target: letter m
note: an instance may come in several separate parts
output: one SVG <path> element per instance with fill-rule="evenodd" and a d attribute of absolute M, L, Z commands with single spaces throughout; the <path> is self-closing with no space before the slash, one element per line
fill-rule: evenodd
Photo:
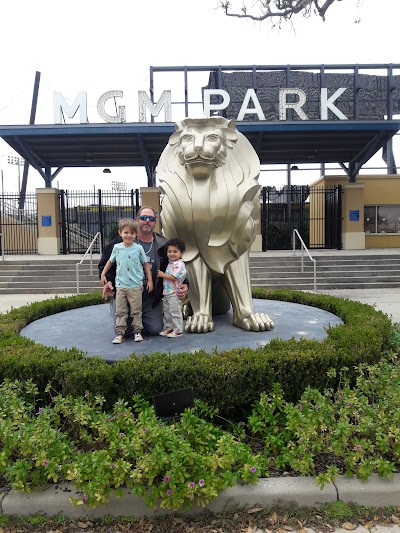
<path fill-rule="evenodd" d="M 60 92 L 53 92 L 53 99 L 54 121 L 55 124 L 62 124 L 62 117 L 66 116 L 72 119 L 75 115 L 79 108 L 80 116 L 80 124 L 88 123 L 87 110 L 87 92 L 81 91 L 70 106 Z"/>
<path fill-rule="evenodd" d="M 158 102 L 155 104 L 151 101 L 149 97 L 145 91 L 138 91 L 139 107 L 139 122 L 146 122 L 146 107 L 149 109 L 150 113 L 153 117 L 158 116 L 163 106 L 165 106 L 164 112 L 165 122 L 172 122 L 171 103 L 171 90 L 163 91 L 163 92 Z"/>

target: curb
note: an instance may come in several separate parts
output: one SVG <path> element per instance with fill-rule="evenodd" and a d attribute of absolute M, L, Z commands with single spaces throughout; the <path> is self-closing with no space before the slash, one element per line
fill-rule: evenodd
<path fill-rule="evenodd" d="M 69 500 L 70 496 L 80 497 L 80 492 L 69 484 L 57 484 L 32 493 L 18 493 L 11 489 L 0 497 L 0 513 L 5 516 L 18 515 L 43 515 L 47 516 L 62 515 L 72 518 L 101 518 L 106 515 L 119 516 L 154 517 L 173 514 L 192 515 L 207 513 L 220 513 L 229 508 L 247 509 L 256 506 L 266 509 L 277 506 L 293 508 L 300 507 L 317 507 L 324 503 L 333 503 L 339 499 L 345 502 L 351 502 L 367 506 L 379 507 L 400 506 L 400 474 L 395 474 L 392 480 L 379 478 L 377 474 L 373 474 L 366 482 L 339 475 L 335 482 L 327 485 L 322 490 L 317 486 L 314 477 L 285 477 L 260 479 L 255 485 L 237 485 L 224 491 L 204 508 L 196 507 L 184 512 L 177 512 L 158 508 L 154 510 L 147 507 L 143 498 L 130 493 L 129 489 L 124 489 L 124 497 L 118 498 L 112 495 L 108 503 L 93 509 L 87 509 L 83 506 L 75 506 Z"/>

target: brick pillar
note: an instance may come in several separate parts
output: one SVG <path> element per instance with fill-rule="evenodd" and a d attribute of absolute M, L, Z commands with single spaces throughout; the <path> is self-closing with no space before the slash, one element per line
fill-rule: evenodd
<path fill-rule="evenodd" d="M 59 195 L 59 190 L 52 188 L 36 189 L 37 197 L 38 229 L 38 255 L 60 255 L 61 237 Z"/>
<path fill-rule="evenodd" d="M 364 192 L 365 184 L 347 184 L 343 186 L 344 191 L 343 200 L 343 214 L 342 235 L 343 249 L 365 249 L 364 215 Z"/>
<path fill-rule="evenodd" d="M 159 220 L 160 210 L 160 193 L 158 187 L 141 187 L 140 190 L 141 202 L 141 206 L 146 206 L 150 207 L 154 210 L 157 215 L 157 220 L 155 228 L 155 231 L 159 233 L 160 231 L 160 224 Z"/>

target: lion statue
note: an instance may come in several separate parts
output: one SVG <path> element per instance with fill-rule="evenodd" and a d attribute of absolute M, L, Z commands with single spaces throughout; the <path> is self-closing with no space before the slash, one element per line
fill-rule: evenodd
<path fill-rule="evenodd" d="M 235 129 L 235 122 L 221 117 L 186 119 L 176 125 L 177 130 L 171 137 L 159 160 L 157 171 L 161 192 L 161 221 L 164 234 L 167 238 L 178 237 L 185 241 L 186 247 L 184 258 L 190 283 L 189 296 L 193 314 L 186 319 L 185 332 L 206 333 L 214 330 L 212 302 L 212 288 L 223 287 L 232 305 L 234 325 L 248 331 L 267 331 L 275 326 L 267 314 L 254 312 L 250 284 L 249 251 L 254 240 L 259 222 L 259 189 L 258 179 L 260 163 L 257 154 L 245 136 Z M 213 301 L 224 299 L 221 293 Z"/>

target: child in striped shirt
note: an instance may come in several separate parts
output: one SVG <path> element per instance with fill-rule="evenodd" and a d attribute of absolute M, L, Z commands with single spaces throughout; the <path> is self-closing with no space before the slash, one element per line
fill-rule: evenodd
<path fill-rule="evenodd" d="M 163 279 L 163 330 L 158 334 L 170 338 L 174 338 L 182 336 L 183 332 L 183 320 L 181 304 L 176 292 L 181 285 L 186 276 L 186 268 L 182 256 L 185 250 L 185 245 L 183 241 L 177 238 L 167 240 L 166 246 L 169 262 L 165 272 L 159 270 L 157 275 Z"/>

